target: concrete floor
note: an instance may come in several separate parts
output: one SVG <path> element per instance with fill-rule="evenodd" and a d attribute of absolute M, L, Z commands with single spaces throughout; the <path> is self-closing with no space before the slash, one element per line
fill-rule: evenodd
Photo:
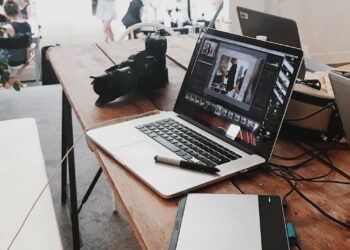
<path fill-rule="evenodd" d="M 25 88 L 18 92 L 11 90 L 0 90 L 0 119 L 3 120 L 28 117 L 34 117 L 37 121 L 43 154 L 47 170 L 47 175 L 50 176 L 54 169 L 57 167 L 60 160 L 61 140 L 61 106 L 62 90 L 59 85 L 54 85 L 50 86 L 38 86 Z M 82 241 L 83 245 L 82 249 L 139 249 L 139 245 L 128 224 L 122 210 L 118 206 L 117 213 L 113 213 L 112 208 L 112 197 L 111 190 L 104 176 L 102 174 L 88 201 L 84 206 L 79 216 Z M 84 136 L 75 147 L 76 168 L 78 197 L 80 202 L 84 193 L 97 171 L 99 166 L 94 156 L 88 148 Z M 50 184 L 54 206 L 64 249 L 72 249 L 72 239 L 70 218 L 67 205 L 61 205 L 60 192 L 61 183 L 60 170 Z M 74 131 L 74 137 L 76 138 L 82 133 L 79 123 L 74 115 L 73 123 Z"/>
<path fill-rule="evenodd" d="M 35 79 L 35 62 L 32 62 L 21 77 L 30 87 L 22 89 L 19 93 L 13 90 L 0 90 L 0 120 L 12 119 L 26 117 L 34 117 L 37 121 L 41 143 L 47 169 L 47 173 L 49 177 L 60 161 L 61 139 L 61 87 L 57 85 L 53 86 L 37 86 L 36 82 L 30 82 Z M 63 0 L 59 1 L 47 0 L 32 0 L 36 16 L 35 25 L 40 24 L 41 46 L 57 44 L 66 45 L 100 42 L 104 40 L 101 21 L 92 15 L 91 0 Z M 113 213 L 111 201 L 112 197 L 111 190 L 104 176 L 102 175 L 88 201 L 84 206 L 79 216 L 82 241 L 82 249 L 139 249 L 138 243 L 132 232 L 120 207 L 117 213 Z M 75 151 L 78 198 L 79 202 L 99 168 L 98 164 L 94 156 L 88 148 L 83 138 L 76 146 Z M 70 218 L 67 206 L 60 203 L 60 183 L 61 179 L 59 171 L 50 184 L 57 219 L 64 249 L 72 249 L 72 239 Z M 116 39 L 125 29 L 120 20 L 128 5 L 129 0 L 117 1 L 117 20 L 113 21 L 112 25 Z M 76 117 L 73 116 L 75 138 L 82 132 Z"/>
<path fill-rule="evenodd" d="M 0 119 L 4 120 L 25 117 L 35 117 L 38 124 L 40 137 L 48 175 L 49 177 L 60 161 L 61 125 L 61 86 L 36 86 L 35 80 L 35 62 L 33 61 L 20 78 L 30 86 L 18 92 L 11 90 L 0 90 Z M 42 38 L 40 42 L 41 46 L 56 44 L 67 45 L 87 43 L 94 43 L 103 41 L 102 25 L 101 21 L 91 14 L 91 1 L 83 0 L 63 0 L 59 1 L 47 0 L 34 0 L 37 18 L 35 22 L 41 26 L 40 33 Z M 79 216 L 82 241 L 82 249 L 139 249 L 139 245 L 128 224 L 122 210 L 118 207 L 117 213 L 112 212 L 112 195 L 111 190 L 103 174 L 99 180 L 88 201 L 84 206 Z M 97 161 L 88 148 L 83 138 L 77 145 L 75 150 L 78 199 L 80 203 L 85 192 L 99 168 Z M 64 249 L 72 249 L 72 238 L 70 218 L 67 205 L 62 205 L 60 199 L 60 183 L 61 179 L 59 171 L 50 184 L 57 219 Z M 117 37 L 124 29 L 120 21 L 121 11 L 125 11 L 129 1 L 123 1 L 119 6 L 118 19 L 111 24 Z M 73 116 L 75 138 L 82 132 L 76 117 Z"/>

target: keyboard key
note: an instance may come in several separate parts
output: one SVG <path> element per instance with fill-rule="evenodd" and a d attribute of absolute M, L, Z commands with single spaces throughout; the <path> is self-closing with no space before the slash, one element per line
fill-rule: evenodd
<path fill-rule="evenodd" d="M 153 133 L 149 133 L 148 136 L 154 138 L 152 137 L 156 137 L 158 135 L 156 134 L 152 132 Z"/>
<path fill-rule="evenodd" d="M 180 149 L 167 141 L 161 137 L 159 136 L 157 136 L 152 138 L 167 148 L 174 152 L 180 151 Z"/>
<path fill-rule="evenodd" d="M 183 156 L 188 155 L 183 151 L 182 150 L 175 152 L 175 153 L 180 156 Z"/>
<path fill-rule="evenodd" d="M 164 119 L 159 121 L 137 126 L 136 128 L 172 151 L 176 153 L 184 159 L 187 160 L 199 161 L 208 166 L 213 166 L 222 164 L 241 157 L 241 156 L 204 136 L 180 123 L 172 119 Z"/>
<path fill-rule="evenodd" d="M 192 156 L 188 154 L 181 156 L 183 159 L 188 160 L 192 159 Z"/>

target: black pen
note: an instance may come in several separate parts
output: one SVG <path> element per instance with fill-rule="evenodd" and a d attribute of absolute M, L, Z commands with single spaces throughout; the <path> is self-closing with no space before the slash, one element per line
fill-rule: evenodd
<path fill-rule="evenodd" d="M 213 167 L 209 167 L 203 164 L 192 162 L 175 159 L 159 156 L 155 156 L 154 158 L 155 162 L 163 163 L 180 167 L 181 168 L 193 170 L 202 172 L 211 173 L 215 173 L 221 171 L 217 168 Z"/>

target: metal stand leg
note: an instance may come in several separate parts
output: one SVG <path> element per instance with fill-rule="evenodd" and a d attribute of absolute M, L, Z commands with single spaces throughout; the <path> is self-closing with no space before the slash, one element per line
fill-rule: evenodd
<path fill-rule="evenodd" d="M 78 212 L 79 214 L 81 210 L 84 204 L 85 204 L 94 188 L 98 180 L 102 173 L 102 168 L 100 167 L 97 172 L 95 176 L 86 193 L 83 198 L 80 206 L 79 207 Z"/>
<path fill-rule="evenodd" d="M 62 94 L 62 123 L 61 152 L 61 159 L 64 157 L 68 149 L 67 146 L 67 139 L 66 141 L 67 136 L 66 134 L 67 132 L 66 123 L 67 118 L 66 117 L 66 111 L 67 107 L 65 99 L 66 99 L 64 92 Z M 66 205 L 67 199 L 67 158 L 65 158 L 61 165 L 61 202 Z"/>
<path fill-rule="evenodd" d="M 117 207 L 117 202 L 115 196 L 115 195 L 112 189 L 111 188 L 112 198 L 112 209 L 113 213 L 117 213 L 118 212 Z"/>
<path fill-rule="evenodd" d="M 72 226 L 73 240 L 73 249 L 80 249 L 80 242 L 79 223 L 78 212 L 77 201 L 76 178 L 75 173 L 75 169 L 74 150 L 71 150 L 68 156 L 68 160 L 69 182 L 70 195 L 71 215 Z M 67 146 L 66 151 L 73 145 L 73 133 L 72 120 L 71 107 L 69 102 L 64 92 L 63 93 L 63 107 L 64 129 L 64 133 L 66 136 L 65 140 Z"/>

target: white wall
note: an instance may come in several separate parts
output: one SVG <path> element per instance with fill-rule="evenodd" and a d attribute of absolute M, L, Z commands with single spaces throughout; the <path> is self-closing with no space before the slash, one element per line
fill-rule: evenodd
<path fill-rule="evenodd" d="M 76 44 L 102 42 L 104 38 L 102 21 L 95 16 L 92 15 L 92 0 L 32 0 L 31 2 L 34 6 L 36 10 L 36 20 L 42 27 L 40 32 L 42 36 L 41 45 L 44 46 L 58 43 L 63 45 L 66 44 Z M 122 23 L 121 20 L 125 13 L 129 4 L 130 0 L 116 0 L 117 19 L 112 22 L 112 28 L 115 34 L 115 39 L 126 29 Z"/>
<path fill-rule="evenodd" d="M 350 62 L 350 0 L 335 0 L 331 1 L 327 0 L 226 0 L 225 3 L 228 7 L 232 16 L 237 19 L 236 7 L 238 5 L 266 12 L 272 14 L 278 15 L 296 20 L 299 30 L 301 42 L 307 55 L 319 62 L 324 63 L 335 63 Z M 234 32 L 240 31 L 238 20 L 233 18 L 234 24 L 230 31 Z"/>

